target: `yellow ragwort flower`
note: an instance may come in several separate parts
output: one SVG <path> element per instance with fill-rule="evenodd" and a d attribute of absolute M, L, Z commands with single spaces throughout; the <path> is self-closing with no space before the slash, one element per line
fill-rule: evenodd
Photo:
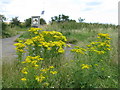
<path fill-rule="evenodd" d="M 88 69 L 93 66 L 86 64 L 82 64 L 81 67 L 82 65 L 82 69 Z"/>
<path fill-rule="evenodd" d="M 49 66 L 50 69 L 54 68 L 54 66 Z"/>
<path fill-rule="evenodd" d="M 28 79 L 24 78 L 21 78 L 22 81 L 26 81 Z"/>
<path fill-rule="evenodd" d="M 50 71 L 51 74 L 57 74 L 57 71 Z"/>
<path fill-rule="evenodd" d="M 41 74 L 40 76 L 36 76 L 35 79 L 36 80 L 39 82 L 41 82 L 46 78 Z"/>

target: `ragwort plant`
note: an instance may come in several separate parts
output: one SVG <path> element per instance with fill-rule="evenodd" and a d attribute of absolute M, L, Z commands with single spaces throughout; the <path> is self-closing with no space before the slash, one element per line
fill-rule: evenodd
<path fill-rule="evenodd" d="M 29 30 L 29 34 L 31 38 L 24 40 L 19 40 L 18 43 L 14 44 L 16 47 L 16 51 L 18 56 L 18 60 L 23 64 L 21 64 L 23 68 L 21 69 L 21 73 L 23 73 L 23 77 L 20 80 L 24 82 L 23 87 L 42 87 L 40 88 L 47 87 L 57 87 L 56 82 L 55 84 L 57 74 L 58 72 L 54 69 L 56 68 L 60 65 L 60 63 L 59 59 L 55 61 L 53 61 L 49 58 L 58 57 L 60 57 L 61 54 L 64 53 L 64 49 L 62 48 L 66 47 L 66 45 L 65 41 L 67 41 L 66 37 L 62 35 L 62 33 L 55 31 L 42 31 L 42 29 L 38 28 L 32 28 Z M 53 66 L 52 66 L 54 62 L 56 62 L 57 63 Z M 53 79 L 54 81 L 54 82 L 52 81 Z M 55 68 L 54 67 L 55 65 Z"/>
<path fill-rule="evenodd" d="M 109 64 L 110 60 L 110 50 L 112 49 L 110 45 L 111 39 L 109 34 L 107 34 L 99 33 L 96 41 L 95 42 L 91 42 L 86 48 L 82 48 L 78 46 L 74 46 L 76 47 L 70 51 L 75 52 L 75 54 L 77 54 L 74 59 L 75 59 L 74 61 L 76 65 L 76 67 L 74 67 L 74 72 L 73 76 L 77 78 L 74 78 L 73 83 L 73 87 L 80 87 L 85 88 L 90 87 L 94 88 L 99 87 L 97 81 L 101 81 L 101 83 L 103 79 L 104 80 L 111 82 L 115 84 L 113 86 L 118 84 L 116 84 L 114 83 L 115 82 L 110 79 L 110 76 L 115 77 L 108 71 L 109 73 L 105 72 L 107 71 L 106 69 L 110 70 L 110 68 L 111 68 Z"/>

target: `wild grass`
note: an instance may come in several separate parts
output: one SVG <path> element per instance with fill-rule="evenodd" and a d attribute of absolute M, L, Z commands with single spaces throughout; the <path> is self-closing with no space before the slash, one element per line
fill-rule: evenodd
<path fill-rule="evenodd" d="M 22 67 L 20 66 L 19 65 L 15 58 L 12 59 L 14 60 L 8 59 L 11 61 L 6 60 L 9 58 L 4 58 L 2 64 L 2 87 L 5 88 L 20 88 L 20 84 L 22 84 L 19 82 L 21 82 L 19 78 L 21 77 L 20 69 Z M 18 82 L 20 83 L 16 83 L 17 82 Z"/>

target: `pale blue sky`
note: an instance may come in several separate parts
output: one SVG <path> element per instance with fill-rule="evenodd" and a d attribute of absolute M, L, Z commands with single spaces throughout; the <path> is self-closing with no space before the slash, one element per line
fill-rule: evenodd
<path fill-rule="evenodd" d="M 23 20 L 26 19 L 32 16 L 40 16 L 42 10 L 45 10 L 45 12 L 43 16 L 40 17 L 43 17 L 48 23 L 51 19 L 51 17 L 56 16 L 60 14 L 64 14 L 70 16 L 70 19 L 75 19 L 77 22 L 79 17 L 85 18 L 85 22 L 90 22 L 94 23 L 95 22 L 101 23 L 116 24 L 117 26 L 118 22 L 118 1 L 120 0 L 0 0 L 0 14 L 3 14 L 10 19 L 7 20 L 11 20 L 12 17 L 18 16 L 21 21 L 25 21 Z"/>

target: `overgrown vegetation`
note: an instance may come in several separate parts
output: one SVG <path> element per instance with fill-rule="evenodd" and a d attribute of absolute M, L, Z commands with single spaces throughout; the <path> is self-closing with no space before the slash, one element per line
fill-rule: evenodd
<path fill-rule="evenodd" d="M 13 17 L 11 24 L 8 24 L 5 22 L 6 18 L 4 15 L 0 15 L 0 18 L 1 22 L 0 20 L 1 24 L 1 33 L 0 38 L 5 38 L 13 36 L 19 33 L 18 32 L 19 30 L 23 30 L 19 27 L 20 23 L 17 18 L 14 19 Z"/>
<path fill-rule="evenodd" d="M 118 81 L 117 79 L 118 75 L 117 54 L 117 36 L 118 33 L 117 26 L 112 25 L 96 24 L 78 23 L 68 22 L 70 23 L 65 22 L 65 23 L 54 24 L 45 26 L 42 26 L 43 30 L 37 29 L 32 29 L 20 36 L 16 41 L 19 42 L 16 46 L 18 56 L 19 56 L 17 60 L 18 64 L 15 64 L 16 69 L 15 70 L 18 76 L 14 78 L 9 78 L 9 79 L 5 77 L 3 78 L 3 87 L 13 87 L 40 88 L 117 88 L 118 86 Z M 59 35 L 63 35 L 66 36 L 67 42 L 65 39 L 64 44 L 65 45 L 60 44 L 62 39 L 63 38 Z M 15 78 L 19 79 L 16 84 L 14 80 L 15 79 L 17 79 Z M 5 73 L 5 76 L 10 72 L 8 71 Z M 54 43 L 53 47 L 51 45 Z M 9 81 L 14 81 L 12 82 L 7 82 Z M 60 46 L 59 45 L 62 45 L 62 47 Z M 59 47 L 57 47 L 58 44 Z M 75 25 L 76 27 L 73 26 Z M 22 54 L 25 53 L 27 54 Z M 13 67 L 12 65 L 11 68 Z"/>

